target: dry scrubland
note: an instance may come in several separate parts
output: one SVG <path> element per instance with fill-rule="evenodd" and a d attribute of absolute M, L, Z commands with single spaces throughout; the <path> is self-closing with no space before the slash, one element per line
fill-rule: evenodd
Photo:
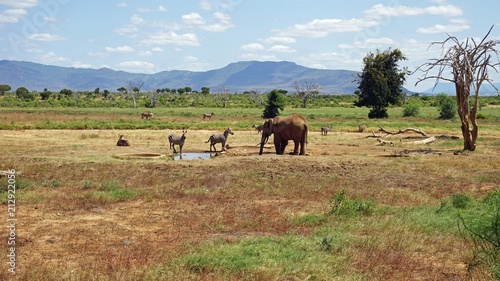
<path fill-rule="evenodd" d="M 270 144 L 263 156 L 258 155 L 259 134 L 253 130 L 234 129 L 235 134 L 229 137 L 227 152 L 206 160 L 172 161 L 166 136 L 179 130 L 0 130 L 0 170 L 15 169 L 20 173 L 17 178 L 16 276 L 8 274 L 6 262 L 1 261 L 0 279 L 37 280 L 330 280 L 468 280 L 472 244 L 460 234 L 453 215 L 445 216 L 437 212 L 453 194 L 463 194 L 477 200 L 498 189 L 500 180 L 500 130 L 489 129 L 486 135 L 480 135 L 477 152 L 456 154 L 462 147 L 462 140 L 440 139 L 428 145 L 412 145 L 414 134 L 399 135 L 388 139 L 395 141 L 395 146 L 377 146 L 375 138 L 368 138 L 377 128 L 370 125 L 364 133 L 334 129 L 325 137 L 318 130 L 310 132 L 305 156 L 274 156 Z M 205 142 L 211 133 L 223 130 L 189 130 L 183 152 L 205 152 L 210 147 Z M 333 213 L 332 209 L 359 199 L 360 214 Z M 0 116 L 3 122 L 29 122 L 28 116 L 6 112 Z M 159 153 L 166 157 L 142 159 L 124 155 Z M 131 147 L 115 147 L 119 133 L 131 142 Z M 3 228 L 0 251 L 7 253 L 7 233 Z M 440 134 L 460 135 L 458 124 L 454 130 L 438 130 Z M 234 121 L 251 123 L 257 118 L 249 116 Z M 203 121 L 197 115 L 190 122 L 216 122 L 217 116 L 210 121 Z M 487 278 L 483 271 L 477 269 L 476 278 Z M 0 209 L 5 218 L 7 206 L 5 202 Z M 329 120 L 314 119 L 316 125 Z"/>

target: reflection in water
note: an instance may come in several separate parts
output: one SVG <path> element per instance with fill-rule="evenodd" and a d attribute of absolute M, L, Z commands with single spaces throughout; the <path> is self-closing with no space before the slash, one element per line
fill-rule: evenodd
<path fill-rule="evenodd" d="M 176 154 L 173 158 L 174 161 L 181 160 L 204 160 L 209 159 L 213 156 L 215 156 L 215 153 L 182 153 L 182 155 L 178 154 Z"/>

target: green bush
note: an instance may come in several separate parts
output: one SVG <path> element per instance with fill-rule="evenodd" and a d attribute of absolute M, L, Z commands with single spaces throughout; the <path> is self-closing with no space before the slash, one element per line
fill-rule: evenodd
<path fill-rule="evenodd" d="M 437 105 L 439 109 L 439 118 L 442 119 L 454 119 L 457 112 L 457 106 L 455 98 L 451 96 L 449 96 L 445 94 L 439 94 L 436 96 L 437 100 Z"/>
<path fill-rule="evenodd" d="M 334 199 L 330 200 L 330 210 L 329 214 L 332 215 L 336 214 L 343 216 L 350 217 L 354 216 L 358 214 L 364 215 L 368 215 L 372 213 L 374 208 L 374 203 L 370 201 L 363 201 L 357 198 L 352 200 L 347 198 L 345 190 L 343 190 L 340 192 L 335 194 Z"/>
<path fill-rule="evenodd" d="M 420 111 L 420 106 L 415 102 L 409 102 L 409 104 L 408 102 L 404 108 L 403 112 L 403 116 L 405 117 L 415 117 L 419 115 Z"/>

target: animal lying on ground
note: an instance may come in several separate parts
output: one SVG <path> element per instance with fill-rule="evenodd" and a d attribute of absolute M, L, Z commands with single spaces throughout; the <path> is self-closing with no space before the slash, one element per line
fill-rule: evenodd
<path fill-rule="evenodd" d="M 117 146 L 128 146 L 130 145 L 128 141 L 125 139 L 123 139 L 123 135 L 120 135 L 119 140 L 117 142 Z"/>

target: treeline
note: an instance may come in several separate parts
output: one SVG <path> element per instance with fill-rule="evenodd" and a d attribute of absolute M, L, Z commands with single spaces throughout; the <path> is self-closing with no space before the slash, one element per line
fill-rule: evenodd
<path fill-rule="evenodd" d="M 47 90 L 41 91 L 30 91 L 22 86 L 15 91 L 2 91 L 0 86 L 0 107 L 68 107 L 97 108 L 108 107 L 131 108 L 135 106 L 139 108 L 147 108 L 162 107 L 167 108 L 190 107 L 231 108 L 263 108 L 267 101 L 269 93 L 258 93 L 254 92 L 234 93 L 225 92 L 217 93 L 210 93 L 208 87 L 202 91 L 194 91 L 187 87 L 180 90 L 168 90 L 164 89 L 153 92 L 123 91 L 112 92 L 108 90 L 102 91 L 98 88 L 93 91 L 74 91 L 67 89 L 56 92 Z M 307 108 L 332 107 L 353 107 L 359 97 L 354 94 L 350 95 L 346 94 L 321 94 L 307 100 Z M 405 98 L 404 103 L 396 106 L 402 106 L 409 103 L 422 107 L 437 106 L 440 101 L 439 96 L 423 96 L 416 94 Z M 290 93 L 280 90 L 284 97 L 285 106 L 291 108 L 300 108 L 304 105 L 302 99 L 295 93 Z M 480 106 L 495 105 L 500 105 L 500 96 L 485 96 L 480 98 Z"/>

